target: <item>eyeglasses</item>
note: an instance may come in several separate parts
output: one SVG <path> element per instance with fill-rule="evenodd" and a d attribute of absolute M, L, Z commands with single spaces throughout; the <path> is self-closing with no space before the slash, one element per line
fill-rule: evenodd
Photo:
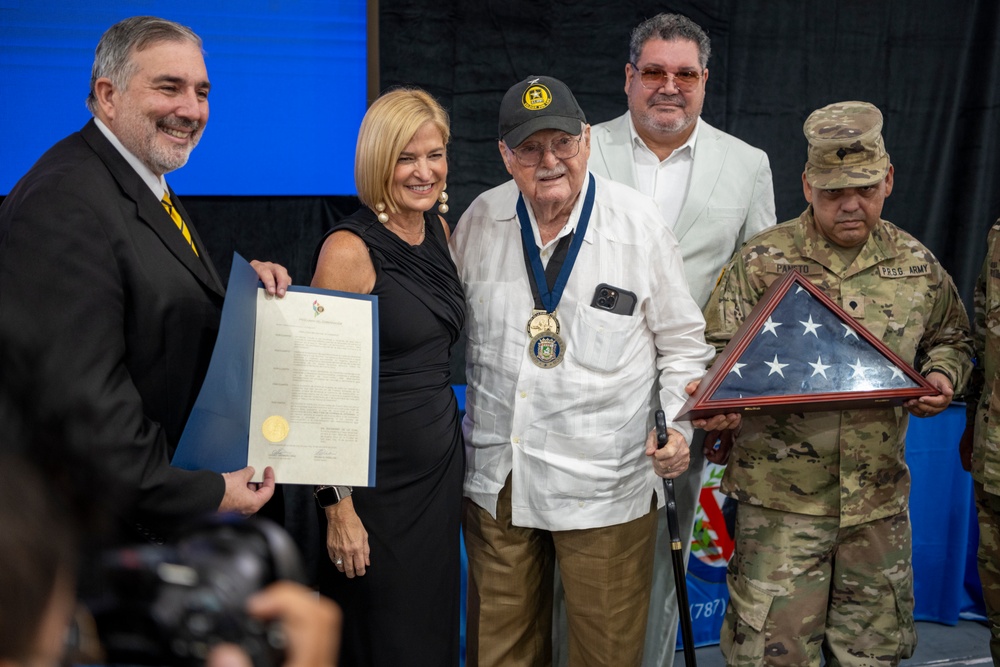
<path fill-rule="evenodd" d="M 511 150 L 516 159 L 521 166 L 530 168 L 538 165 L 542 160 L 546 151 L 551 152 L 557 159 L 571 159 L 579 154 L 583 135 L 575 136 L 565 136 L 555 139 L 547 147 L 543 144 L 534 142 L 526 142 Z"/>
<path fill-rule="evenodd" d="M 690 92 L 696 89 L 702 77 L 702 73 L 694 70 L 684 70 L 676 72 L 666 72 L 661 69 L 652 67 L 645 67 L 641 69 L 634 63 L 630 63 L 639 74 L 640 82 L 644 88 L 655 90 L 665 85 L 666 81 L 672 78 L 674 86 L 682 92 Z"/>

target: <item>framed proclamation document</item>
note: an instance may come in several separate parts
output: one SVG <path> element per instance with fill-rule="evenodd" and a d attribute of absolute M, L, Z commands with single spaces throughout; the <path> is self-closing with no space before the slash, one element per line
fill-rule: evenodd
<path fill-rule="evenodd" d="M 909 365 L 797 271 L 793 269 L 769 287 L 735 334 L 675 419 L 687 420 L 725 413 L 781 413 L 895 406 L 917 397 L 940 393 Z"/>
<path fill-rule="evenodd" d="M 209 370 L 172 461 L 176 467 L 230 472 L 252 464 L 259 482 L 266 466 L 274 467 L 277 483 L 367 486 L 374 485 L 377 433 L 378 359 L 378 297 L 292 286 L 281 299 L 268 295 L 260 285 L 255 271 L 240 255 L 234 255 L 220 329 Z"/>

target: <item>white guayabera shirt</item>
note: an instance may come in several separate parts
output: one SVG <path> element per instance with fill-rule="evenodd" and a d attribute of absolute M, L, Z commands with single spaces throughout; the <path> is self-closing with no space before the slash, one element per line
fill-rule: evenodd
<path fill-rule="evenodd" d="M 655 202 L 630 188 L 596 175 L 595 204 L 580 251 L 556 312 L 564 345 L 563 362 L 552 368 L 539 367 L 529 358 L 527 324 L 534 307 L 515 207 L 519 193 L 513 180 L 479 196 L 460 220 L 450 245 L 467 296 L 466 495 L 496 517 L 496 497 L 512 472 L 512 512 L 515 525 L 549 530 L 592 528 L 620 524 L 648 514 L 652 495 L 663 490 L 644 451 L 652 413 L 659 402 L 665 410 L 669 425 L 691 438 L 691 426 L 684 422 L 669 424 L 685 401 L 684 385 L 702 375 L 715 350 L 704 342 L 704 321 L 700 310 L 690 296 L 675 237 L 667 231 Z M 591 307 L 596 289 L 601 283 L 634 293 L 637 301 L 631 316 Z M 581 191 L 568 225 L 576 229 L 588 185 Z"/>

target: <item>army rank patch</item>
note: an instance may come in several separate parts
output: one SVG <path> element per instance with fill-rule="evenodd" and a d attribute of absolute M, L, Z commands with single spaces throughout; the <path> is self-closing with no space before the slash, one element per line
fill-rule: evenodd
<path fill-rule="evenodd" d="M 854 295 L 843 295 L 842 298 L 841 308 L 855 319 L 864 319 L 865 315 L 865 297 Z"/>

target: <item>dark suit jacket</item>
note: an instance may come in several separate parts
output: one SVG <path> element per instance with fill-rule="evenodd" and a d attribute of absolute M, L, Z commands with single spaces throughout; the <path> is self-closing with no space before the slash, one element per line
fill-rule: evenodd
<path fill-rule="evenodd" d="M 83 446 L 133 495 L 123 514 L 161 533 L 188 519 L 217 508 L 224 494 L 224 481 L 217 473 L 184 471 L 168 465 L 207 369 L 219 325 L 224 290 L 199 236 L 179 200 L 171 192 L 172 199 L 189 226 L 202 258 L 196 257 L 156 197 L 91 120 L 84 128 L 51 147 L 16 185 L 0 208 L 0 343 L 39 364 L 32 399 L 43 413 L 67 419 L 67 436 L 72 444 Z"/>

